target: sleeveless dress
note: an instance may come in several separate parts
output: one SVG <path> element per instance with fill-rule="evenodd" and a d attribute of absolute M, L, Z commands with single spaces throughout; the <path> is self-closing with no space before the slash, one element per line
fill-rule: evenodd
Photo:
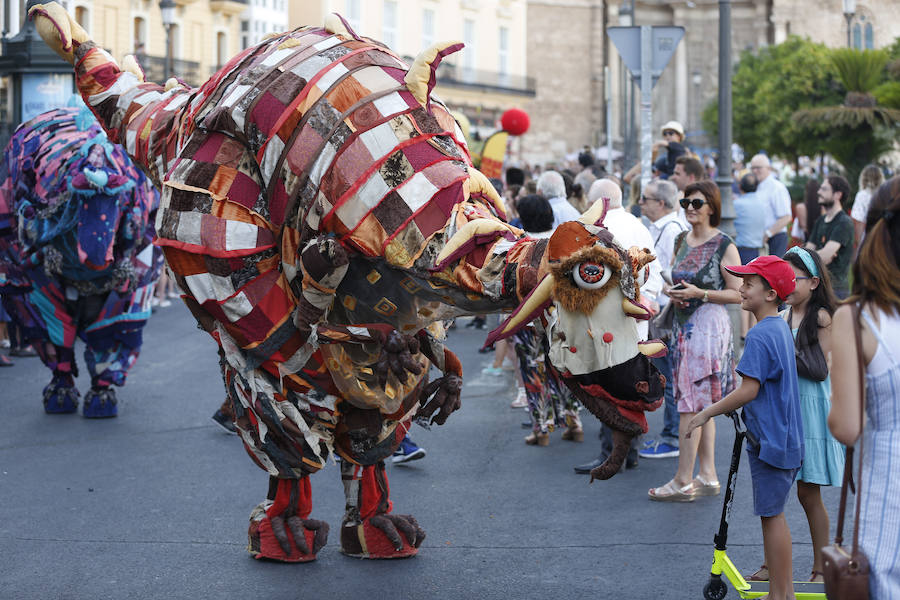
<path fill-rule="evenodd" d="M 831 388 L 830 375 L 823 381 L 816 381 L 798 375 L 798 382 L 805 450 L 804 459 L 797 477 L 798 481 L 827 486 L 841 486 L 845 460 L 845 447 L 832 436 L 828 428 L 827 420 L 831 407 Z M 796 341 L 798 328 L 792 328 L 792 333 Z"/>
<path fill-rule="evenodd" d="M 865 309 L 862 315 L 878 341 L 877 353 L 867 368 L 866 385 L 868 423 L 866 423 L 863 468 L 859 542 L 870 563 L 870 597 L 874 600 L 900 600 L 900 475 L 900 342 L 900 316 L 880 312 L 880 331 Z"/>
<path fill-rule="evenodd" d="M 731 322 L 725 305 L 690 300 L 686 308 L 675 307 L 672 355 L 676 402 L 680 413 L 695 413 L 718 401 L 734 389 L 736 379 Z M 671 277 L 676 283 L 684 280 L 702 289 L 719 290 L 726 288 L 720 268 L 725 251 L 734 241 L 722 232 L 697 247 L 690 247 L 686 241 L 686 231 L 675 239 L 676 252 Z"/>

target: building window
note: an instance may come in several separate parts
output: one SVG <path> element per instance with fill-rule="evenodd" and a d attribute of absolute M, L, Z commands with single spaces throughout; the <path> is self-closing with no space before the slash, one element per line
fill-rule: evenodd
<path fill-rule="evenodd" d="M 463 23 L 463 39 L 465 46 L 463 53 L 463 80 L 467 82 L 474 82 L 475 74 L 475 57 L 477 52 L 475 45 L 475 21 L 471 19 L 465 19 Z"/>
<path fill-rule="evenodd" d="M 498 70 L 502 80 L 507 78 L 509 69 L 509 28 L 505 27 L 500 27 L 499 29 L 498 66 Z"/>
<path fill-rule="evenodd" d="M 135 17 L 133 21 L 134 50 L 135 56 L 145 57 L 147 51 L 146 47 L 147 37 L 147 27 L 146 20 L 142 17 Z M 141 59 L 138 60 L 139 64 Z"/>
<path fill-rule="evenodd" d="M 230 54 L 228 50 L 227 36 L 225 32 L 217 32 L 216 37 L 216 66 L 219 67 L 223 66 L 228 60 Z"/>
<path fill-rule="evenodd" d="M 423 9 L 422 34 L 422 49 L 430 48 L 435 42 L 435 35 L 434 31 L 435 21 L 435 14 L 433 9 Z"/>
<path fill-rule="evenodd" d="M 361 25 L 361 0 L 346 0 L 346 18 L 352 29 L 358 34 L 360 33 Z"/>
<path fill-rule="evenodd" d="M 390 48 L 395 49 L 397 40 L 397 2 L 394 0 L 385 0 L 383 7 L 383 26 L 382 41 Z"/>
<path fill-rule="evenodd" d="M 864 14 L 857 14 L 852 23 L 851 30 L 851 44 L 853 48 L 864 50 L 869 50 L 874 49 L 874 33 L 873 26 L 870 19 Z"/>
<path fill-rule="evenodd" d="M 250 43 L 250 28 L 248 20 L 242 20 L 240 30 L 241 28 L 241 49 L 243 50 L 249 47 Z"/>
<path fill-rule="evenodd" d="M 76 6 L 75 11 L 75 19 L 78 24 L 82 26 L 86 32 L 90 33 L 90 16 L 88 8 L 81 6 Z"/>

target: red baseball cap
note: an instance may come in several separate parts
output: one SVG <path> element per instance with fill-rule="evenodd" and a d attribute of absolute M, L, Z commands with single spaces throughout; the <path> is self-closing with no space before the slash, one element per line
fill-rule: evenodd
<path fill-rule="evenodd" d="M 795 273 L 789 263 L 773 255 L 759 256 L 746 265 L 725 266 L 726 270 L 735 275 L 741 276 L 755 274 L 765 279 L 776 293 L 780 299 L 784 300 L 794 291 L 796 283 Z"/>

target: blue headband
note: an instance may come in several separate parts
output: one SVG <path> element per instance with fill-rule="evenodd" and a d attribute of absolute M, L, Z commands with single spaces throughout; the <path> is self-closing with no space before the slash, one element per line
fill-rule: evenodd
<path fill-rule="evenodd" d="M 794 246 L 787 251 L 787 254 L 795 254 L 800 257 L 808 272 L 814 277 L 821 277 L 815 263 L 809 251 L 805 248 Z"/>

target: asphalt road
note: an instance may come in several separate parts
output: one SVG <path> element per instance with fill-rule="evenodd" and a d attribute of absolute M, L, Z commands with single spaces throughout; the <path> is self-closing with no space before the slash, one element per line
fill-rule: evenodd
<path fill-rule="evenodd" d="M 581 445 L 561 441 L 557 432 L 546 449 L 524 445 L 523 411 L 508 408 L 516 390 L 511 377 L 494 378 L 479 374 L 488 358 L 475 352 L 486 333 L 462 328 L 451 332 L 449 344 L 461 357 L 467 374 L 462 407 L 442 428 L 413 428 L 414 439 L 429 452 L 423 461 L 388 468 L 395 512 L 414 514 L 428 535 L 417 557 L 394 561 L 362 561 L 340 555 L 337 533 L 344 507 L 338 467 L 331 464 L 313 477 L 314 517 L 330 522 L 332 538 L 314 563 L 293 565 L 252 560 L 245 550 L 248 516 L 267 491 L 267 475 L 252 464 L 235 436 L 228 435 L 209 418 L 224 396 L 213 341 L 198 330 L 186 309 L 178 303 L 157 313 L 146 328 L 144 350 L 125 387 L 119 390 L 120 418 L 90 422 L 78 415 L 48 416 L 41 409 L 41 392 L 50 375 L 37 358 L 17 359 L 16 367 L 0 370 L 0 599 L 361 598 L 366 600 L 434 598 L 525 599 L 546 597 L 664 599 L 700 598 L 712 558 L 712 539 L 718 524 L 722 497 L 704 498 L 687 505 L 649 502 L 646 489 L 667 482 L 675 470 L 675 459 L 643 460 L 639 468 L 589 486 L 587 477 L 574 474 L 571 466 L 592 459 L 598 448 L 596 419 L 584 413 L 586 440 Z M 747 465 L 743 458 L 729 535 L 729 554 L 744 572 L 754 571 L 763 560 L 759 520 L 753 516 Z M 805 517 L 794 496 L 786 509 L 793 537 L 795 578 L 805 579 L 811 570 L 812 552 Z M 717 455 L 720 480 L 725 480 L 734 435 L 729 422 L 720 416 Z M 826 505 L 835 520 L 839 489 L 825 489 Z M 662 413 L 650 414 L 651 432 L 659 431 Z M 78 384 L 83 393 L 90 383 L 83 373 Z"/>

